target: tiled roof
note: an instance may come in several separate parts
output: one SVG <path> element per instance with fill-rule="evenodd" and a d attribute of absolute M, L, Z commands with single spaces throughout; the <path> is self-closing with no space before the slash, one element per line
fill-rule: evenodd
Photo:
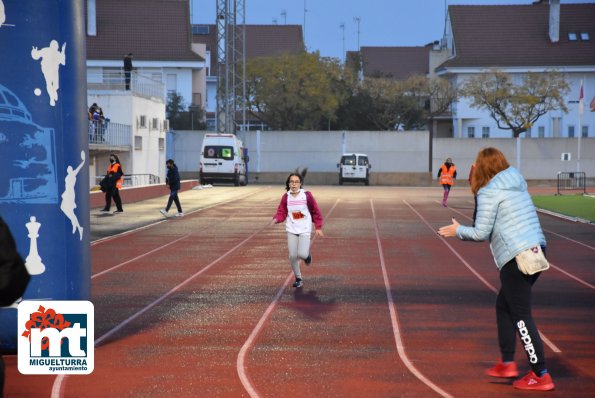
<path fill-rule="evenodd" d="M 413 75 L 427 75 L 429 71 L 429 52 L 432 46 L 426 46 L 422 47 L 361 47 L 361 53 L 363 65 L 364 77 L 377 76 L 391 77 L 397 80 L 404 80 Z"/>
<path fill-rule="evenodd" d="M 96 4 L 97 20 L 97 36 L 87 36 L 87 60 L 121 60 L 126 53 L 133 52 L 135 60 L 184 61 L 199 61 L 203 59 L 191 50 L 191 31 L 188 0 L 97 0 Z"/>
<path fill-rule="evenodd" d="M 546 66 L 566 66 L 595 65 L 595 4 L 560 4 L 560 19 L 559 42 L 551 43 L 549 36 L 549 4 L 497 6 L 449 6 L 449 12 L 453 33 L 456 57 L 445 62 L 441 67 L 465 67 Z M 588 32 L 591 38 L 587 41 L 569 41 L 568 32 Z"/>
<path fill-rule="evenodd" d="M 304 50 L 302 30 L 301 25 L 246 25 L 246 59 L 289 53 L 297 53 Z M 207 45 L 207 49 L 211 51 L 211 67 L 214 75 L 217 57 L 216 25 L 194 25 L 199 26 L 208 27 L 208 34 L 193 34 L 193 42 L 198 43 L 203 43 Z"/>

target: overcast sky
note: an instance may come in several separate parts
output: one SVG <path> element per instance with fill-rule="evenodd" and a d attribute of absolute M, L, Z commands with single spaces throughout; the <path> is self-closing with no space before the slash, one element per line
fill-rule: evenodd
<path fill-rule="evenodd" d="M 359 18 L 359 46 L 422 46 L 441 38 L 444 30 L 445 6 L 457 4 L 518 4 L 531 5 L 535 0 L 366 0 L 245 0 L 246 24 L 294 24 L 305 25 L 306 44 L 308 51 L 320 50 L 321 55 L 343 59 L 343 51 L 357 50 L 358 44 L 358 22 L 354 19 Z M 215 24 L 216 0 L 190 0 L 192 5 L 192 17 L 194 23 L 202 23 Z M 595 0 L 562 0 L 561 3 L 593 3 Z M 307 9 L 304 24 L 304 9 Z"/>

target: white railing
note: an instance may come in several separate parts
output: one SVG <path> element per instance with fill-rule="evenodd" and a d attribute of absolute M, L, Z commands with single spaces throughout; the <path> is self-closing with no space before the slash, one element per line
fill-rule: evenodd
<path fill-rule="evenodd" d="M 152 79 L 148 76 L 140 74 L 135 71 L 131 72 L 130 81 L 130 90 L 126 90 L 126 84 L 124 70 L 114 71 L 91 71 L 87 70 L 87 91 L 94 94 L 103 93 L 107 91 L 129 91 L 137 95 L 152 98 L 156 98 L 164 102 L 166 101 L 166 92 L 164 83 Z"/>
<path fill-rule="evenodd" d="M 118 123 L 114 123 L 107 120 L 103 122 L 99 121 L 89 121 L 88 129 L 89 139 L 89 144 L 94 144 L 112 146 L 132 146 L 132 126 Z"/>

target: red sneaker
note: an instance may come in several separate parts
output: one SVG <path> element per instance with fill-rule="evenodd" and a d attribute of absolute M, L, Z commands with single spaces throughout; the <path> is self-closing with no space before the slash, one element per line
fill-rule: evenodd
<path fill-rule="evenodd" d="M 539 377 L 531 370 L 527 375 L 520 379 L 513 382 L 513 387 L 518 389 L 529 390 L 547 391 L 552 390 L 555 388 L 551 377 L 548 372 L 541 377 Z"/>
<path fill-rule="evenodd" d="M 485 374 L 493 377 L 506 378 L 516 378 L 519 374 L 516 363 L 512 362 L 505 364 L 500 360 L 495 366 L 485 371 Z"/>

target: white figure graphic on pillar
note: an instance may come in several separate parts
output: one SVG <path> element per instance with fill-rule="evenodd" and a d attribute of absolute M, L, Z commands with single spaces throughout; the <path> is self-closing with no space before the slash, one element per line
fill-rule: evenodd
<path fill-rule="evenodd" d="M 5 9 L 5 7 L 2 0 L 0 0 L 0 27 L 3 25 L 6 20 Z"/>
<path fill-rule="evenodd" d="M 83 228 L 80 224 L 78 219 L 74 211 L 77 207 L 75 193 L 75 187 L 78 173 L 79 173 L 85 162 L 85 153 L 83 149 L 81 152 L 81 162 L 77 168 L 73 170 L 72 166 L 67 166 L 67 175 L 65 178 L 65 189 L 62 195 L 62 200 L 60 208 L 67 217 L 72 222 L 72 233 L 74 234 L 78 228 L 80 239 L 82 241 L 83 233 Z"/>
<path fill-rule="evenodd" d="M 30 217 L 30 222 L 26 224 L 27 229 L 29 233 L 28 236 L 30 239 L 30 247 L 29 254 L 26 259 L 25 264 L 26 268 L 30 275 L 37 275 L 42 274 L 45 270 L 45 266 L 42 261 L 38 253 L 37 244 L 37 239 L 39 236 L 39 230 L 41 225 L 38 221 L 37 223 L 35 215 Z"/>
<path fill-rule="evenodd" d="M 65 51 L 66 43 L 63 44 L 60 52 L 57 40 L 51 40 L 49 47 L 43 48 L 39 50 L 34 46 L 31 51 L 31 55 L 34 60 L 42 58 L 41 65 L 41 69 L 46 81 L 46 90 L 50 99 L 50 105 L 54 107 L 58 97 L 57 92 L 59 88 L 59 65 L 65 65 L 66 61 Z"/>

